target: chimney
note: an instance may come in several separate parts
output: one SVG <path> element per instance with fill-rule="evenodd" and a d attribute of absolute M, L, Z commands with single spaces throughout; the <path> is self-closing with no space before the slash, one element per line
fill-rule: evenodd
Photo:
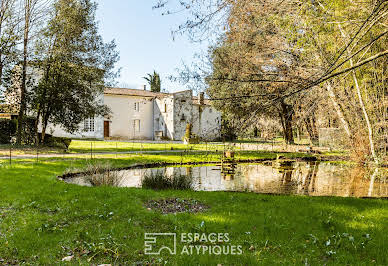
<path fill-rule="evenodd" d="M 143 85 L 145 91 L 147 89 L 147 85 Z"/>
<path fill-rule="evenodd" d="M 203 105 L 204 103 L 204 92 L 200 92 L 198 95 L 198 103 L 199 105 Z"/>

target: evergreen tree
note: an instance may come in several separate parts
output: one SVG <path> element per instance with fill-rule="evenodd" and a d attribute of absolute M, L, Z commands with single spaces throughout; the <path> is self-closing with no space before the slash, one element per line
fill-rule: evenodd
<path fill-rule="evenodd" d="M 38 71 L 41 78 L 38 86 L 34 87 L 30 96 L 32 106 L 36 113 L 37 121 L 41 121 L 42 125 L 42 140 L 43 142 L 48 123 L 59 125 L 67 131 L 72 132 L 79 130 L 79 125 L 84 119 L 95 116 L 103 116 L 109 111 L 101 100 L 105 86 L 113 81 L 117 74 L 114 70 L 114 65 L 119 58 L 114 41 L 105 44 L 98 32 L 95 16 L 97 4 L 89 0 L 57 0 L 54 5 L 54 10 L 48 25 L 42 33 L 42 38 L 38 45 L 39 59 L 33 64 Z"/>
<path fill-rule="evenodd" d="M 153 74 L 147 74 L 147 76 L 146 77 L 142 77 L 149 83 L 152 92 L 160 92 L 161 90 L 161 82 L 160 75 L 155 71 L 154 70 Z"/>

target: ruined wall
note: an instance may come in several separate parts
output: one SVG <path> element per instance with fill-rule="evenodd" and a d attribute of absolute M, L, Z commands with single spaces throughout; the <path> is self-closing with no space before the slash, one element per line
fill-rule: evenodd
<path fill-rule="evenodd" d="M 207 141 L 211 141 L 219 139 L 221 135 L 221 113 L 219 112 L 213 107 L 209 105 L 205 105 L 193 104 L 193 133 L 199 136 L 202 140 Z"/>
<path fill-rule="evenodd" d="M 199 106 L 201 107 L 201 109 L 199 122 L 200 124 L 200 132 L 199 136 L 200 136 L 202 140 L 211 141 L 219 139 L 221 136 L 221 113 L 214 108 L 214 107 L 208 105 Z"/>
<path fill-rule="evenodd" d="M 193 118 L 192 113 L 193 109 L 192 90 L 188 90 L 180 92 L 173 94 L 174 100 L 174 107 L 173 111 L 174 123 L 174 140 L 182 140 L 185 134 L 187 123 L 193 123 Z"/>

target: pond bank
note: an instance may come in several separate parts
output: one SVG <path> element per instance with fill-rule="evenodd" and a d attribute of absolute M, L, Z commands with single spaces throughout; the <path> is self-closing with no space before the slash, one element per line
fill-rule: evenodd
<path fill-rule="evenodd" d="M 58 182 L 57 177 L 69 169 L 84 169 L 90 162 L 111 163 L 113 167 L 124 167 L 130 164 L 163 162 L 176 163 L 181 161 L 180 154 L 146 154 L 104 158 L 89 160 L 76 158 L 60 161 L 43 160 L 39 162 L 25 160 L 19 164 L 17 159 L 12 166 L 2 165 L 0 173 L 0 227 L 0 264 L 59 264 L 64 257 L 73 256 L 73 261 L 82 264 L 146 264 L 150 262 L 180 265 L 190 265 L 196 262 L 201 264 L 246 265 L 269 264 L 301 264 L 307 261 L 310 265 L 329 264 L 370 264 L 387 265 L 388 237 L 385 233 L 388 223 L 388 201 L 377 199 L 366 200 L 353 198 L 274 196 L 249 193 L 210 192 L 192 191 L 159 191 L 131 188 L 101 187 L 84 187 Z M 229 233 L 231 245 L 242 245 L 242 256 L 216 256 L 207 254 L 181 255 L 172 255 L 163 252 L 160 256 L 144 254 L 144 234 L 151 232 L 173 232 L 177 234 L 199 232 Z M 169 214 L 147 209 L 144 205 L 151 200 L 171 199 L 172 198 L 196 200 L 210 207 L 205 213 L 187 213 Z M 241 154 L 242 159 L 274 159 L 277 155 L 262 152 L 254 154 Z M 201 161 L 197 153 L 184 157 L 183 161 Z M 178 242 L 177 249 L 181 249 L 183 244 Z M 210 161 L 217 160 L 215 155 Z"/>

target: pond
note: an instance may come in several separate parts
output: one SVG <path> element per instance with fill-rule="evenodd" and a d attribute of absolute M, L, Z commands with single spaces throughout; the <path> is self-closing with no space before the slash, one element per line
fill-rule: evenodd
<path fill-rule="evenodd" d="M 122 187 L 141 187 L 144 176 L 159 174 L 169 177 L 180 175 L 192 178 L 192 189 L 199 191 L 225 191 L 248 192 L 271 194 L 304 195 L 313 196 L 369 197 L 380 198 L 388 198 L 388 182 L 387 169 L 369 170 L 365 168 L 336 163 L 318 162 L 274 161 L 257 164 L 245 164 L 229 163 L 214 165 L 203 165 L 189 166 L 122 170 L 111 173 L 111 177 L 117 179 L 107 185 Z M 64 180 L 69 183 L 92 187 L 93 183 L 88 176 L 78 176 Z"/>

